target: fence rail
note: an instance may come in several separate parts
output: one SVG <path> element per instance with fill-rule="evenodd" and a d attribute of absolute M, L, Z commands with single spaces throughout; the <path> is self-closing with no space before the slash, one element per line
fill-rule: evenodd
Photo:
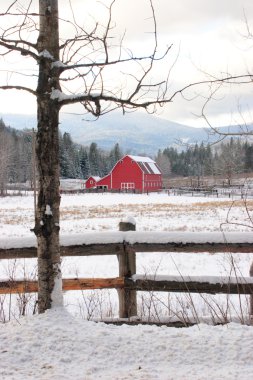
<path fill-rule="evenodd" d="M 115 278 L 81 278 L 67 279 L 63 279 L 63 291 L 76 290 L 101 289 L 107 289 L 114 288 L 119 289 L 125 286 L 124 277 L 119 277 Z M 29 280 L 9 280 L 5 281 L 0 281 L 0 294 L 15 293 L 33 293 L 38 292 L 38 282 Z"/>
<path fill-rule="evenodd" d="M 61 247 L 61 256 L 117 255 L 119 265 L 119 277 L 113 278 L 81 278 L 63 279 L 63 290 L 78 290 L 112 288 L 117 289 L 119 298 L 119 318 L 127 318 L 137 315 L 137 291 L 154 291 L 221 294 L 249 294 L 251 299 L 250 314 L 253 315 L 253 277 L 217 278 L 205 276 L 199 277 L 168 276 L 164 277 L 156 276 L 144 276 L 136 275 L 136 252 L 202 252 L 253 253 L 253 238 L 251 233 L 226 234 L 226 240 L 222 233 L 172 233 L 136 232 L 134 224 L 127 222 L 120 222 L 119 231 L 114 233 L 101 233 L 85 234 L 81 237 L 62 238 Z M 20 240 L 8 242 L 0 241 L 0 259 L 35 258 L 37 254 L 34 239 L 29 242 L 26 238 L 26 247 L 20 246 Z M 0 294 L 38 292 L 38 286 L 36 281 L 22 280 L 18 281 L 0 281 Z M 251 277 L 253 274 L 253 265 L 249 271 Z"/>
<path fill-rule="evenodd" d="M 132 237 L 135 235 L 127 233 L 126 236 L 119 235 L 119 242 L 108 241 L 107 243 L 85 243 L 86 235 L 83 235 L 83 243 L 79 243 L 75 245 L 61 245 L 61 257 L 72 256 L 95 256 L 99 255 L 103 256 L 110 255 L 121 255 L 124 251 L 124 246 L 129 246 L 136 252 L 194 252 L 198 253 L 205 252 L 213 253 L 218 252 L 243 253 L 253 253 L 253 242 L 248 242 L 247 240 L 250 234 L 241 233 L 240 235 L 241 241 L 246 234 L 245 242 L 237 242 L 233 241 L 221 242 L 214 241 L 206 242 L 197 242 L 191 241 L 179 242 L 171 241 L 169 236 L 167 242 L 132 242 Z M 37 258 L 37 249 L 34 242 L 34 246 L 26 247 L 7 248 L 3 246 L 0 249 L 0 259 Z M 150 236 L 149 232 L 146 233 L 136 234 L 137 240 L 139 235 L 144 240 Z M 154 238 L 159 240 L 160 236 L 166 237 L 170 234 L 151 233 L 156 237 Z M 199 238 L 202 233 L 191 233 L 191 238 L 194 234 Z M 208 234 L 203 234 L 203 240 L 207 235 Z M 184 237 L 188 235 L 185 232 Z M 106 237 L 106 233 L 102 235 Z M 177 232 L 173 235 L 177 236 Z M 110 238 L 110 234 L 108 234 L 109 240 Z M 253 236 L 249 237 L 253 240 Z"/>
<path fill-rule="evenodd" d="M 226 294 L 253 294 L 253 278 L 238 278 L 236 283 L 225 281 L 224 282 L 220 279 L 213 283 L 208 281 L 208 277 L 203 278 L 203 279 L 191 277 L 191 279 L 182 277 L 177 280 L 174 279 L 175 275 L 162 280 L 158 276 L 153 279 L 149 279 L 144 276 L 137 279 L 133 278 L 122 277 L 110 278 L 83 278 L 63 279 L 63 291 L 78 290 L 101 289 L 109 289 L 113 288 L 118 289 L 125 289 L 139 291 L 155 291 L 189 293 Z M 25 280 L 7 280 L 5 281 L 0 281 L 0 294 L 15 293 L 34 293 L 38 291 L 38 285 L 37 281 Z"/>

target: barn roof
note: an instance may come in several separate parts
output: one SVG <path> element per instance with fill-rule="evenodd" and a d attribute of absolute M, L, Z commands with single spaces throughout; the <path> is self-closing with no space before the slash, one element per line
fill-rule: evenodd
<path fill-rule="evenodd" d="M 145 174 L 161 174 L 161 172 L 154 160 L 148 157 L 141 156 L 137 156 L 129 155 L 130 158 L 136 162 L 137 162 L 140 167 Z"/>
<path fill-rule="evenodd" d="M 89 176 L 90 177 L 87 179 L 92 178 L 96 181 L 98 181 L 102 178 L 98 176 L 91 176 L 93 175 Z"/>
<path fill-rule="evenodd" d="M 129 155 L 130 158 L 137 162 L 144 162 L 142 163 L 149 162 L 154 163 L 156 162 L 152 159 L 148 157 L 143 156 L 139 156 Z"/>

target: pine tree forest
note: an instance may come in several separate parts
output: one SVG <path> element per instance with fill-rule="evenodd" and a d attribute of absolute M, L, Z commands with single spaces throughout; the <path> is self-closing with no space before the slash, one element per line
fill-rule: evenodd
<path fill-rule="evenodd" d="M 98 176 L 102 177 L 108 173 L 119 159 L 123 156 L 118 143 L 108 152 L 103 150 L 98 147 L 96 143 L 91 143 L 90 147 L 85 147 L 78 144 L 74 143 L 69 133 L 64 133 L 59 135 L 60 145 L 60 170 L 62 178 L 74 178 L 85 179 L 92 175 Z M 22 183 L 31 182 L 32 187 L 33 176 L 32 157 L 32 130 L 19 131 L 6 126 L 3 120 L 0 118 L 0 149 L 1 153 L 0 170 L 0 195 L 5 193 L 6 183 Z"/>
<path fill-rule="evenodd" d="M 169 147 L 163 150 L 159 150 L 155 158 L 162 172 L 164 177 L 178 176 L 189 177 L 219 176 L 225 179 L 227 184 L 231 184 L 234 175 L 240 173 L 247 173 L 253 171 L 253 145 L 249 142 L 231 138 L 223 142 L 212 146 L 203 144 L 191 146 L 180 150 L 173 147 Z M 108 151 L 103 150 L 94 142 L 87 146 L 83 146 L 73 142 L 70 133 L 65 133 L 59 135 L 60 145 L 60 170 L 62 178 L 72 178 L 85 179 L 92 175 L 101 177 L 107 174 L 124 154 L 124 147 L 120 147 L 118 143 Z M 6 126 L 3 120 L 0 118 L 0 149 L 1 153 L 0 170 L 0 195 L 4 195 L 7 184 L 20 183 L 25 183 L 29 182 L 33 187 L 32 138 L 32 130 L 27 130 L 19 131 Z"/>

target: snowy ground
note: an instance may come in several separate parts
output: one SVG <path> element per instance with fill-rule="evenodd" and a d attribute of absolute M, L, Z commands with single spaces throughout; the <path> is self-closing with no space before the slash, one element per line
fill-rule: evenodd
<path fill-rule="evenodd" d="M 80 316 L 92 317 L 101 316 L 114 316 L 117 311 L 116 292 L 100 291 L 99 293 L 69 292 L 65 295 L 65 303 L 71 314 L 65 309 L 54 310 L 39 316 L 28 316 L 0 325 L 0 379 L 73 379 L 77 380 L 104 379 L 217 379 L 251 379 L 253 367 L 252 341 L 253 337 L 253 327 L 232 323 L 225 326 L 211 326 L 202 324 L 194 327 L 182 329 L 148 326 L 116 326 L 84 321 Z M 134 216 L 139 231 L 229 231 L 250 231 L 253 204 L 250 200 L 246 206 L 237 200 L 234 204 L 223 199 L 175 197 L 164 194 L 137 195 L 127 194 L 88 194 L 86 195 L 63 195 L 62 200 L 62 212 L 61 233 L 80 233 L 84 231 L 117 231 L 119 221 L 127 215 Z M 253 254 L 226 255 L 222 253 L 211 255 L 207 253 L 202 254 L 158 253 L 151 254 L 138 253 L 137 266 L 137 273 L 143 273 L 195 275 L 228 275 L 232 270 L 247 277 Z M 165 315 L 182 313 L 192 315 L 193 301 L 197 304 L 197 315 L 216 314 L 219 307 L 223 316 L 236 315 L 239 320 L 244 318 L 247 308 L 247 299 L 236 299 L 228 300 L 222 296 L 199 300 L 197 295 L 191 298 L 154 293 L 147 295 L 143 293 L 139 294 L 140 314 L 146 317 L 153 317 L 158 311 Z M 0 198 L 0 237 L 5 238 L 30 237 L 33 225 L 33 201 L 31 196 Z M 98 257 L 80 258 L 63 259 L 63 277 L 71 277 L 77 275 L 81 277 L 117 276 L 117 263 L 115 257 Z M 13 274 L 19 276 L 25 271 L 28 277 L 35 277 L 35 260 L 21 260 L 17 262 L 1 260 L 0 274 L 3 279 Z"/>
<path fill-rule="evenodd" d="M 1 362 L 0 374 L 2 379 L 34 379 L 47 380 L 51 379 L 60 380 L 93 380 L 98 379 L 151 380 L 218 380 L 233 379 L 248 380 L 252 379 L 252 350 L 253 328 L 234 324 L 214 327 L 203 325 L 182 329 L 147 326 L 123 326 L 119 327 L 111 325 L 97 324 L 74 318 L 64 310 L 50 311 L 44 315 L 27 318 L 1 326 L 0 334 L 1 342 L 0 356 Z"/>
<path fill-rule="evenodd" d="M 119 221 L 127 215 L 132 215 L 136 220 L 138 230 L 177 231 L 218 231 L 222 227 L 226 231 L 250 230 L 249 228 L 232 224 L 231 223 L 243 223 L 251 225 L 247 211 L 240 200 L 232 201 L 222 198 L 203 198 L 179 196 L 169 196 L 165 194 L 151 194 L 147 195 L 127 194 L 107 194 L 63 195 L 61 205 L 61 233 L 79 232 L 93 230 L 117 230 Z M 32 196 L 0 198 L 0 229 L 1 237 L 31 236 L 30 230 L 33 226 L 33 201 Z M 253 210 L 253 201 L 248 201 L 249 210 Z M 230 224 L 224 224 L 228 220 Z"/>

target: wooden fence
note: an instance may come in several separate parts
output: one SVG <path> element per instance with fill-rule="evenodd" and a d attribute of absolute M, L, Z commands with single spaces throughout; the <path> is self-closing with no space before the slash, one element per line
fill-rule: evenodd
<path fill-rule="evenodd" d="M 119 298 L 119 318 L 127 318 L 137 315 L 137 291 L 188 292 L 186 293 L 233 294 L 249 294 L 251 299 L 250 314 L 253 315 L 253 265 L 249 270 L 250 277 L 212 277 L 176 276 L 136 275 L 136 253 L 141 252 L 194 252 L 215 252 L 240 253 L 244 254 L 253 252 L 253 238 L 251 233 L 228 233 L 224 236 L 218 233 L 180 233 L 136 232 L 135 225 L 129 222 L 120 222 L 119 231 L 114 233 L 98 232 L 83 234 L 82 239 L 72 237 L 72 241 L 62 238 L 61 245 L 61 256 L 117 255 L 119 266 L 119 277 L 113 278 L 83 278 L 63 279 L 63 290 L 79 290 L 113 288 L 117 289 Z M 22 248 L 12 240 L 8 245 L 0 241 L 0 259 L 33 258 L 37 256 L 35 241 Z M 0 282 L 0 294 L 12 293 L 37 292 L 37 281 L 22 281 L 6 280 Z"/>

